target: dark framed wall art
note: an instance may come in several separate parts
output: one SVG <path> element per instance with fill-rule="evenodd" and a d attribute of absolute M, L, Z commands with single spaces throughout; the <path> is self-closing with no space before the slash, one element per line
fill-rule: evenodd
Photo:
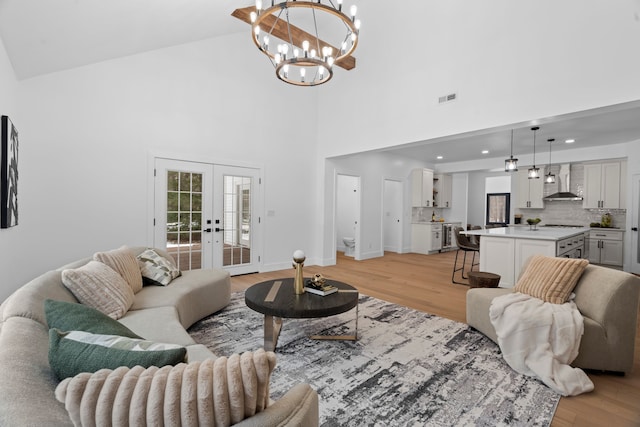
<path fill-rule="evenodd" d="M 18 200 L 17 196 L 18 192 L 18 132 L 8 116 L 1 116 L 0 174 L 0 228 L 8 228 L 18 225 Z"/>

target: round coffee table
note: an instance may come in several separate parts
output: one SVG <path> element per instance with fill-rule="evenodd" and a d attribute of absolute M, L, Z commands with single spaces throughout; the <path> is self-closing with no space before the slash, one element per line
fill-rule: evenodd
<path fill-rule="evenodd" d="M 320 335 L 311 336 L 312 339 L 357 340 L 358 302 L 359 295 L 357 289 L 345 283 L 327 279 L 328 284 L 338 288 L 338 292 L 324 296 L 313 294 L 306 292 L 297 296 L 294 291 L 293 278 L 284 278 L 257 283 L 245 291 L 245 304 L 254 311 L 264 314 L 264 347 L 266 351 L 274 351 L 282 326 L 282 318 L 320 318 L 340 314 L 350 310 L 356 308 L 355 335 L 340 335 L 336 336 Z"/>

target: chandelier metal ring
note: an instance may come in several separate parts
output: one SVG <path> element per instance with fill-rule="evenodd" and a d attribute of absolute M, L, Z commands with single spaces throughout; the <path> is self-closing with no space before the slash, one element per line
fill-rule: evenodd
<path fill-rule="evenodd" d="M 299 86 L 307 86 L 320 84 L 328 82 L 333 76 L 333 67 L 327 68 L 327 75 L 320 80 L 307 82 L 303 79 L 299 81 L 299 80 L 289 78 L 289 73 L 287 69 L 289 66 L 300 67 L 325 67 L 326 63 L 320 59 L 310 58 L 292 58 L 282 61 L 276 65 L 276 74 L 279 79 L 287 83 Z"/>
<path fill-rule="evenodd" d="M 287 1 L 276 4 L 272 1 L 271 6 L 263 9 L 260 0 L 258 0 L 249 20 L 252 27 L 252 40 L 261 52 L 269 57 L 276 70 L 277 77 L 281 80 L 297 86 L 315 86 L 329 81 L 333 75 L 333 64 L 342 60 L 351 61 L 351 69 L 355 64 L 355 59 L 351 56 L 358 44 L 360 21 L 355 19 L 356 8 L 352 6 L 351 17 L 342 12 L 342 0 L 338 1 L 337 9 L 330 0 L 330 4 L 322 4 L 320 0 L 310 1 L 299 0 L 295 1 Z M 332 45 L 330 41 L 323 40 L 318 33 L 318 26 L 315 12 L 321 12 L 329 17 L 338 18 L 344 26 L 344 37 L 339 47 Z M 289 9 L 311 9 L 315 35 L 306 31 L 291 23 L 289 13 Z M 272 36 L 282 42 L 276 52 L 270 42 Z M 345 67 L 341 62 L 340 66 Z"/>

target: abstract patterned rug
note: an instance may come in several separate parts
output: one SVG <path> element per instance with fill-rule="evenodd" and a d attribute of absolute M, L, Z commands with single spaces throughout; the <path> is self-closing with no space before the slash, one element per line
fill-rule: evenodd
<path fill-rule="evenodd" d="M 352 334 L 355 328 L 355 309 L 341 315 L 319 319 L 285 319 L 276 350 L 277 366 L 271 378 L 271 397 L 276 400 L 295 384 L 307 381 L 320 395 L 320 426 L 546 426 L 550 424 L 560 396 L 538 381 L 516 373 L 504 361 L 497 345 L 480 333 L 463 324 L 362 295 L 359 302 L 358 341 L 310 340 L 309 335 Z M 220 312 L 196 323 L 189 331 L 194 340 L 205 345 L 218 355 L 229 355 L 263 347 L 263 316 L 246 307 L 243 293 L 233 293 L 230 305 Z"/>

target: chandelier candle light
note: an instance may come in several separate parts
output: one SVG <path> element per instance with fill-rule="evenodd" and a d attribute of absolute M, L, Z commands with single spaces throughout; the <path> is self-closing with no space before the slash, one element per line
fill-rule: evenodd
<path fill-rule="evenodd" d="M 314 86 L 328 82 L 333 76 L 334 64 L 346 69 L 355 68 L 355 58 L 351 56 L 357 46 L 360 26 L 360 20 L 356 18 L 357 6 L 350 6 L 350 17 L 342 11 L 343 0 L 328 0 L 325 5 L 321 0 L 298 0 L 276 3 L 272 0 L 269 7 L 263 7 L 263 0 L 256 0 L 255 7 L 236 9 L 232 15 L 252 25 L 252 39 L 260 51 L 268 56 L 274 67 L 278 78 L 287 83 L 299 86 Z M 322 27 L 324 37 L 335 36 L 330 40 L 321 40 L 318 27 Z M 302 23 L 306 23 L 307 29 L 303 29 Z"/>
<path fill-rule="evenodd" d="M 540 128 L 536 126 L 537 127 L 532 127 L 531 129 L 534 133 L 533 140 L 534 144 L 533 151 L 533 165 L 532 167 L 528 169 L 528 178 L 531 179 L 539 179 L 540 177 L 539 169 L 535 164 L 535 146 L 536 136 L 536 132 Z"/>

